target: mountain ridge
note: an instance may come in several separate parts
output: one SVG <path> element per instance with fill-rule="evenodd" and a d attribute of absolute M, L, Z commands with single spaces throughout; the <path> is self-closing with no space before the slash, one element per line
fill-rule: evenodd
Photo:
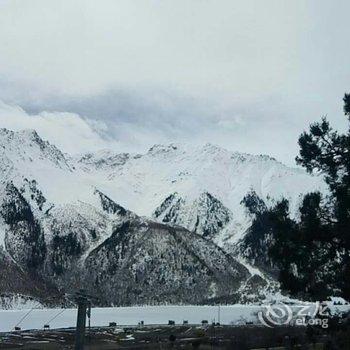
<path fill-rule="evenodd" d="M 308 191 L 322 188 L 322 181 L 301 171 L 289 168 L 270 157 L 231 152 L 211 144 L 193 147 L 176 144 L 153 146 L 146 154 L 132 154 L 104 151 L 78 156 L 69 156 L 42 139 L 35 131 L 13 132 L 1 128 L 0 133 L 0 213 L 0 243 L 16 265 L 39 278 L 48 275 L 47 282 L 62 292 L 70 292 L 77 284 L 90 288 L 92 293 L 99 291 L 103 305 L 166 302 L 204 303 L 213 300 L 237 302 L 259 299 L 277 285 L 261 275 L 252 273 L 253 269 L 245 267 L 235 248 L 243 238 L 251 221 L 241 201 L 248 192 L 253 190 L 269 205 L 282 196 L 290 197 L 292 210 L 298 207 L 301 196 Z M 31 292 L 23 285 L 23 294 Z M 93 287 L 87 282 L 89 278 L 94 280 Z M 144 229 L 149 240 L 144 240 Z M 258 285 L 261 290 L 252 292 Z M 116 289 L 120 291 L 118 295 L 112 292 Z M 123 237 L 120 232 L 127 230 Z M 218 260 L 222 266 L 216 266 Z"/>

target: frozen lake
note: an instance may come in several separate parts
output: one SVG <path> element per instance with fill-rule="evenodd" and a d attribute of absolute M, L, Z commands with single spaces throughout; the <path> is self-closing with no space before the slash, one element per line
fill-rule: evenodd
<path fill-rule="evenodd" d="M 150 324 L 168 324 L 168 320 L 173 320 L 178 324 L 182 324 L 183 320 L 187 320 L 189 323 L 198 324 L 203 320 L 208 320 L 209 323 L 220 320 L 221 324 L 242 324 L 246 321 L 253 321 L 257 322 L 257 313 L 261 308 L 260 306 L 248 305 L 234 305 L 230 306 L 220 306 L 220 311 L 218 306 L 159 306 L 127 307 L 93 308 L 91 315 L 91 326 L 107 326 L 111 321 L 121 325 L 136 325 L 143 320 L 145 325 Z M 45 324 L 49 323 L 51 328 L 75 327 L 77 309 L 38 309 L 34 309 L 28 315 L 19 325 L 23 329 L 41 329 Z M 13 330 L 18 323 L 30 310 L 26 309 L 20 310 L 0 310 L 0 332 Z M 55 319 L 50 322 L 48 322 L 57 315 Z"/>
<path fill-rule="evenodd" d="M 191 324 L 200 324 L 202 320 L 206 320 L 210 323 L 215 322 L 219 322 L 225 325 L 241 325 L 247 322 L 252 322 L 256 324 L 261 324 L 258 318 L 258 312 L 263 310 L 264 306 L 254 305 L 238 305 L 212 306 L 149 306 L 125 307 L 93 308 L 91 314 L 91 326 L 108 326 L 109 322 L 115 322 L 119 325 L 136 325 L 143 320 L 145 325 L 158 324 L 168 324 L 168 320 L 172 320 L 181 325 L 185 319 Z M 23 309 L 19 310 L 0 310 L 0 332 L 12 331 L 17 324 L 23 329 L 42 329 L 45 324 L 49 324 L 51 328 L 60 328 L 75 327 L 77 313 L 77 309 Z M 331 303 L 328 306 L 335 312 L 340 312 L 349 311 L 350 305 L 336 306 Z M 292 305 L 293 313 L 295 315 L 302 305 Z"/>

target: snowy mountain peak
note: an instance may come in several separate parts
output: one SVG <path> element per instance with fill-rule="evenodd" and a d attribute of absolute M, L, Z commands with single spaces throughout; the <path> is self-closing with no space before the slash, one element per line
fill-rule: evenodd
<path fill-rule="evenodd" d="M 211 161 L 228 163 L 251 162 L 260 162 L 264 161 L 274 163 L 283 166 L 283 164 L 279 162 L 274 158 L 267 155 L 253 155 L 251 154 L 228 150 L 218 145 L 210 143 L 207 143 L 203 145 L 194 145 L 183 143 L 171 143 L 166 145 L 160 144 L 156 144 L 149 149 L 145 156 L 150 156 L 156 159 L 162 159 L 164 158 L 173 160 L 177 158 L 192 157 L 200 162 Z"/>
<path fill-rule="evenodd" d="M 270 157 L 265 155 L 254 155 L 230 151 L 210 143 L 203 145 L 176 144 L 172 143 L 167 145 L 154 145 L 147 153 L 142 155 L 120 154 L 107 151 L 88 154 L 78 160 L 76 164 L 83 177 L 89 174 L 90 180 L 104 183 L 104 193 L 109 193 L 123 206 L 134 211 L 140 215 L 151 216 L 154 212 L 171 194 L 176 193 L 191 207 L 191 203 L 200 203 L 200 198 L 203 193 L 207 193 L 217 199 L 221 204 L 232 212 L 235 219 L 240 223 L 244 218 L 245 213 L 240 202 L 246 194 L 253 189 L 262 199 L 269 201 L 278 199 L 283 196 L 291 200 L 292 211 L 298 206 L 301 194 L 323 187 L 322 180 L 311 176 L 299 169 L 290 168 Z M 95 187 L 100 188 L 98 182 Z"/>
<path fill-rule="evenodd" d="M 167 145 L 157 144 L 155 145 L 150 148 L 147 153 L 149 155 L 158 156 L 156 155 L 166 154 L 171 152 L 178 151 L 181 146 L 180 144 L 178 144 L 172 143 Z"/>
<path fill-rule="evenodd" d="M 154 156 L 162 154 L 176 154 L 189 153 L 193 152 L 198 154 L 201 153 L 210 155 L 219 154 L 229 154 L 230 152 L 224 148 L 217 145 L 211 143 L 207 143 L 203 145 L 195 145 L 184 143 L 172 143 L 168 144 L 156 144 L 149 149 L 147 153 L 148 155 L 152 155 Z"/>
<path fill-rule="evenodd" d="M 208 238 L 213 238 L 229 223 L 232 218 L 232 214 L 230 210 L 223 205 L 220 201 L 209 193 L 203 192 L 198 198 L 193 201 L 189 201 L 185 198 L 180 197 L 178 193 L 174 193 L 167 197 L 158 208 L 157 207 L 152 216 L 159 221 L 185 227 L 194 232 Z"/>
<path fill-rule="evenodd" d="M 227 154 L 231 152 L 228 150 L 218 145 L 210 143 L 206 143 L 202 148 L 203 151 L 208 153 L 211 154 Z"/>
<path fill-rule="evenodd" d="M 133 156 L 128 153 L 117 153 L 110 150 L 102 150 L 95 153 L 88 153 L 80 157 L 77 161 L 79 165 L 87 171 L 96 170 L 110 170 L 123 165 Z"/>
<path fill-rule="evenodd" d="M 0 146 L 1 152 L 0 157 L 7 163 L 11 163 L 15 167 L 20 164 L 27 163 L 46 162 L 50 162 L 63 169 L 70 170 L 70 168 L 64 155 L 56 146 L 52 145 L 47 141 L 45 141 L 39 136 L 35 130 L 24 130 L 15 132 L 5 129 L 0 129 Z M 35 164 L 36 168 L 39 164 Z"/>

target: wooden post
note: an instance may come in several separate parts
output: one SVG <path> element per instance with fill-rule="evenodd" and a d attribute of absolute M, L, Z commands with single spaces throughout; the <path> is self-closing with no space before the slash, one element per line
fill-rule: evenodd
<path fill-rule="evenodd" d="M 81 297 L 82 298 L 77 298 L 78 307 L 77 320 L 76 330 L 75 343 L 75 350 L 84 350 L 85 333 L 86 323 L 86 319 L 88 302 L 85 298 Z"/>
<path fill-rule="evenodd" d="M 76 327 L 75 346 L 75 350 L 84 350 L 85 337 L 86 321 L 86 317 L 90 318 L 89 319 L 89 337 L 91 337 L 90 330 L 91 309 L 92 301 L 93 300 L 97 301 L 98 299 L 93 296 L 86 293 L 84 289 L 80 289 L 75 295 L 75 301 L 78 306 L 77 321 Z"/>

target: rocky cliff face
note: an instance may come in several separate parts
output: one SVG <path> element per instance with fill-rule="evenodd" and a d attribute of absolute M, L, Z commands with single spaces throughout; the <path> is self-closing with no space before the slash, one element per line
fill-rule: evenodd
<path fill-rule="evenodd" d="M 166 223 L 170 223 L 185 227 L 192 231 L 204 236 L 204 237 L 212 239 L 224 229 L 232 219 L 232 212 L 226 207 L 216 198 L 209 193 L 206 192 L 199 195 L 199 197 L 193 201 L 188 201 L 180 196 L 176 193 L 169 195 L 156 209 L 153 214 L 153 217 L 159 221 Z"/>

